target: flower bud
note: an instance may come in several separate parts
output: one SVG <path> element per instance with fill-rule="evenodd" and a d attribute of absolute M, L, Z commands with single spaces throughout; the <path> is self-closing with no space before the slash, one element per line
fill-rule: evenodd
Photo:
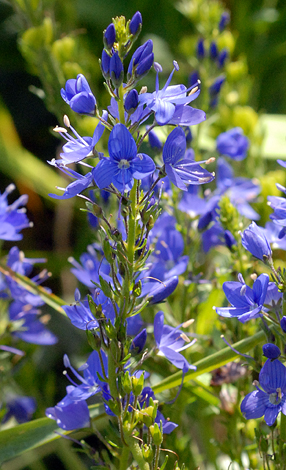
<path fill-rule="evenodd" d="M 197 56 L 199 60 L 203 59 L 205 57 L 205 53 L 204 42 L 202 38 L 200 38 L 197 43 L 196 52 Z"/>
<path fill-rule="evenodd" d="M 124 71 L 122 62 L 118 54 L 118 52 L 115 52 L 112 56 L 110 60 L 110 75 L 113 85 L 115 88 L 119 88 L 123 81 Z"/>
<path fill-rule="evenodd" d="M 148 41 L 138 48 L 134 53 L 130 61 L 128 69 L 128 80 L 133 74 L 138 78 L 142 78 L 149 71 L 153 64 L 154 60 L 153 48 L 153 44 L 152 40 L 148 40 Z"/>
<path fill-rule="evenodd" d="M 129 371 L 126 371 L 123 377 L 121 382 L 123 389 L 126 394 L 130 394 L 132 390 L 132 386 L 131 379 Z"/>
<path fill-rule="evenodd" d="M 144 373 L 142 373 L 138 379 L 136 376 L 132 376 L 131 378 L 132 384 L 132 390 L 135 396 L 139 396 L 141 393 L 143 389 L 144 383 Z"/>
<path fill-rule="evenodd" d="M 223 12 L 220 19 L 218 27 L 220 32 L 222 32 L 225 28 L 227 24 L 228 24 L 230 20 L 230 16 L 228 12 Z"/>
<path fill-rule="evenodd" d="M 217 59 L 218 68 L 221 69 L 225 64 L 225 62 L 229 54 L 227 49 L 223 49 L 220 53 Z"/>
<path fill-rule="evenodd" d="M 145 345 L 147 338 L 147 332 L 145 328 L 133 339 L 132 344 L 130 350 L 137 354 L 141 353 Z"/>
<path fill-rule="evenodd" d="M 280 322 L 280 325 L 284 333 L 286 333 L 286 316 L 283 316 Z"/>
<path fill-rule="evenodd" d="M 116 32 L 115 27 L 113 23 L 111 23 L 106 29 L 103 34 L 103 39 L 104 45 L 107 49 L 111 49 L 115 41 L 116 36 Z"/>
<path fill-rule="evenodd" d="M 105 79 L 108 80 L 110 77 L 110 62 L 111 58 L 110 57 L 105 50 L 106 49 L 103 49 L 100 64 L 102 73 Z"/>
<path fill-rule="evenodd" d="M 281 354 L 281 352 L 278 346 L 274 345 L 276 344 L 266 343 L 268 344 L 263 345 L 262 350 L 263 348 L 263 355 L 268 358 L 271 359 L 277 359 Z"/>
<path fill-rule="evenodd" d="M 213 40 L 210 45 L 209 51 L 209 55 L 212 60 L 215 60 L 217 58 L 218 54 L 218 49 L 216 44 Z"/>
<path fill-rule="evenodd" d="M 249 251 L 252 255 L 261 260 L 265 262 L 266 257 L 266 261 L 272 258 L 272 254 L 271 248 L 267 239 L 261 227 L 257 226 L 255 222 L 252 222 L 248 228 L 244 230 L 243 234 L 241 236 L 242 245 L 243 245 L 245 249 Z"/>
<path fill-rule="evenodd" d="M 129 114 L 133 114 L 133 113 L 137 107 L 139 102 L 138 98 L 138 94 L 137 90 L 133 89 L 127 94 L 124 104 L 125 111 Z"/>
<path fill-rule="evenodd" d="M 142 26 L 142 16 L 140 12 L 138 10 L 133 16 L 129 24 L 129 30 L 132 35 L 134 35 L 141 31 L 139 29 L 141 30 Z"/>
<path fill-rule="evenodd" d="M 150 463 L 152 462 L 154 454 L 153 453 L 152 447 L 147 445 L 148 444 L 144 444 L 142 447 L 142 452 L 144 460 Z"/>
<path fill-rule="evenodd" d="M 156 423 L 152 426 L 149 427 L 150 431 L 153 441 L 154 445 L 157 446 L 161 445 L 162 441 L 163 441 L 163 437 L 159 427 L 157 423 Z"/>
<path fill-rule="evenodd" d="M 209 88 L 209 92 L 211 97 L 218 95 L 225 80 L 226 79 L 224 75 L 222 75 L 218 77 Z"/>
<path fill-rule="evenodd" d="M 90 330 L 87 329 L 86 331 L 87 339 L 89 344 L 92 348 L 93 350 L 100 351 L 101 345 L 101 340 L 99 336 L 95 333 L 94 333 Z"/>

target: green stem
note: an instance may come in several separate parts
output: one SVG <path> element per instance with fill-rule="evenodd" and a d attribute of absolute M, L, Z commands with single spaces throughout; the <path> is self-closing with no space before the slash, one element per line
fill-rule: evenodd
<path fill-rule="evenodd" d="M 118 397 L 118 392 L 116 380 L 117 375 L 116 372 L 116 346 L 114 341 L 111 341 L 110 346 L 108 350 L 108 380 L 110 391 L 111 396 L 115 401 Z"/>
<path fill-rule="evenodd" d="M 119 470 L 126 470 L 128 467 L 128 461 L 130 453 L 130 451 L 129 447 L 124 446 L 122 450 L 122 452 L 120 458 L 120 465 Z"/>
<path fill-rule="evenodd" d="M 124 104 L 123 100 L 124 92 L 123 85 L 121 85 L 118 90 L 119 100 L 118 102 L 119 118 L 120 123 L 125 123 L 124 108 Z"/>
<path fill-rule="evenodd" d="M 122 321 L 125 321 L 128 312 L 128 308 L 130 293 L 132 286 L 132 282 L 134 266 L 135 241 L 136 227 L 136 219 L 137 215 L 136 204 L 136 199 L 138 182 L 136 179 L 132 188 L 130 192 L 130 198 L 131 202 L 129 218 L 128 223 L 127 251 L 128 269 L 128 275 L 125 276 L 123 286 L 123 296 L 121 299 L 121 306 Z"/>
<path fill-rule="evenodd" d="M 160 445 L 159 445 L 157 446 L 156 447 L 155 453 L 154 466 L 154 470 L 157 470 L 159 462 L 160 450 Z"/>
<path fill-rule="evenodd" d="M 140 470 L 150 470 L 150 467 L 148 463 L 144 460 L 141 449 L 138 443 L 134 437 L 132 436 L 127 436 L 129 437 L 125 437 L 125 439 L 129 447 L 134 459 L 136 462 Z"/>

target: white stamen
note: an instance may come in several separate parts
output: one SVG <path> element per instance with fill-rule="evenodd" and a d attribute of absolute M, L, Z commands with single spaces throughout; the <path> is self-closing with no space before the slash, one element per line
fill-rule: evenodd
<path fill-rule="evenodd" d="M 195 320 L 193 319 L 189 319 L 191 320 L 188 320 L 182 324 L 183 329 L 184 328 L 188 328 L 187 327 L 194 323 Z"/>
<path fill-rule="evenodd" d="M 67 115 L 64 115 L 63 120 L 64 123 L 66 127 L 70 127 L 70 121 Z"/>
<path fill-rule="evenodd" d="M 57 126 L 52 130 L 55 132 L 62 133 L 66 133 L 68 132 L 65 128 Z"/>

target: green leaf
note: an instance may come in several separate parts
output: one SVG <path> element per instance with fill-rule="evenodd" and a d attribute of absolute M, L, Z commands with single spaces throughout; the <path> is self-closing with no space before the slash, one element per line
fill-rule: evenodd
<path fill-rule="evenodd" d="M 194 364 L 197 368 L 196 370 L 191 370 L 185 374 L 184 383 L 194 379 L 207 372 L 209 372 L 226 364 L 234 360 L 240 356 L 228 347 L 227 347 L 222 350 L 215 353 L 201 360 Z M 251 337 L 242 340 L 234 344 L 233 347 L 241 353 L 245 353 L 252 349 L 257 345 L 265 340 L 265 335 L 262 330 Z M 182 381 L 182 372 L 180 371 L 164 379 L 153 387 L 154 393 L 159 393 L 163 391 L 180 385 Z"/>
<path fill-rule="evenodd" d="M 14 427 L 0 432 L 0 465 L 9 460 L 29 450 L 31 450 L 61 437 L 61 435 L 68 435 L 73 431 L 65 431 L 57 426 L 56 422 L 49 418 L 41 418 Z M 104 416 L 103 407 L 97 404 L 89 407 L 90 415 L 93 420 L 97 420 Z"/>
<path fill-rule="evenodd" d="M 207 300 L 199 305 L 198 312 L 198 316 L 196 322 L 197 328 L 196 326 L 196 331 L 198 334 L 205 335 L 210 334 L 212 331 L 215 323 L 218 319 L 218 316 L 216 312 L 213 308 L 214 305 L 221 305 L 225 295 L 222 289 L 213 289 L 209 295 Z"/>
<path fill-rule="evenodd" d="M 66 314 L 62 307 L 64 305 L 66 305 L 66 302 L 54 294 L 50 293 L 43 287 L 36 284 L 27 277 L 15 272 L 10 268 L 4 264 L 5 263 L 0 262 L 0 272 L 7 276 L 8 276 L 31 293 L 35 295 L 39 295 L 45 302 L 47 304 L 53 308 L 60 313 L 66 316 Z"/>
<path fill-rule="evenodd" d="M 265 133 L 265 138 L 262 147 L 261 152 L 263 158 L 268 158 L 275 159 L 279 158 L 285 160 L 285 139 L 286 119 L 286 115 L 273 115 L 265 114 L 260 116 L 260 122 L 262 129 Z"/>
<path fill-rule="evenodd" d="M 0 111 L 1 122 L 0 137 L 0 162 L 1 172 L 7 175 L 14 181 L 24 181 L 25 185 L 46 199 L 53 204 L 58 204 L 59 200 L 51 198 L 48 194 L 55 191 L 55 186 L 66 187 L 66 181 L 53 169 L 46 163 L 43 162 L 22 147 L 10 116 L 6 110 L 2 108 Z"/>

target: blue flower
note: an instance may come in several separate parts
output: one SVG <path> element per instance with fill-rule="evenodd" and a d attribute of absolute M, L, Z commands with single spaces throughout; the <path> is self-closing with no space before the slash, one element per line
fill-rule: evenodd
<path fill-rule="evenodd" d="M 116 124 L 111 132 L 108 143 L 108 147 L 110 158 L 103 158 L 92 171 L 94 179 L 98 187 L 102 189 L 107 187 L 112 183 L 122 193 L 131 189 L 133 185 L 133 178 L 138 179 L 142 179 L 151 174 L 155 171 L 155 165 L 152 159 L 147 154 L 137 154 L 137 149 L 135 141 L 128 129 L 122 124 Z"/>
<path fill-rule="evenodd" d="M 264 231 L 261 227 L 257 226 L 255 222 L 252 222 L 249 227 L 245 229 L 241 236 L 242 245 L 254 256 L 259 259 L 263 261 L 266 259 L 271 259 L 272 253 L 270 245 L 265 235 Z"/>
<path fill-rule="evenodd" d="M 98 328 L 98 322 L 93 315 L 90 310 L 88 302 L 85 300 L 84 302 L 80 302 L 80 297 L 79 292 L 80 291 L 76 290 L 75 295 L 76 304 L 62 307 L 73 325 L 78 328 L 84 330 L 90 329 L 92 330 Z M 110 319 L 113 324 L 115 319 L 115 314 L 113 306 L 111 302 L 101 291 L 97 290 L 94 296 L 94 300 L 95 304 L 101 306 L 104 317 L 100 318 L 102 322 L 104 319 Z"/>
<path fill-rule="evenodd" d="M 87 404 L 85 401 L 81 401 L 77 402 L 73 402 L 63 407 L 59 404 L 54 407 L 50 407 L 46 409 L 46 416 L 49 418 L 54 419 L 59 427 L 67 431 L 87 427 L 89 427 L 90 423 L 89 412 Z"/>
<path fill-rule="evenodd" d="M 187 326 L 187 324 L 182 324 L 175 328 L 164 324 L 164 312 L 158 312 L 155 317 L 154 322 L 154 334 L 156 345 L 159 350 L 160 354 L 164 356 L 174 365 L 178 368 L 186 372 L 190 369 L 196 369 L 196 367 L 189 364 L 187 360 L 180 354 L 181 351 L 193 345 L 195 340 L 187 343 L 187 345 L 184 345 L 187 338 L 185 334 L 179 329 L 182 326 Z"/>
<path fill-rule="evenodd" d="M 188 89 L 183 85 L 169 86 L 170 83 L 175 70 L 179 70 L 178 63 L 174 61 L 174 68 L 169 77 L 163 89 L 159 91 L 159 80 L 158 75 L 162 70 L 161 64 L 154 63 L 155 69 L 157 73 L 156 80 L 156 90 L 152 93 L 144 93 L 139 95 L 140 103 L 144 104 L 155 113 L 155 119 L 159 125 L 164 125 L 168 123 L 172 124 L 191 125 L 198 124 L 206 119 L 205 113 L 203 111 L 186 106 L 198 96 L 200 92 L 197 85 Z"/>
<path fill-rule="evenodd" d="M 8 196 L 15 188 L 14 184 L 10 184 L 0 196 L 0 239 L 4 240 L 15 241 L 20 240 L 24 237 L 19 232 L 23 229 L 31 226 L 26 214 L 26 209 L 22 207 L 27 203 L 28 199 L 28 195 L 23 195 L 18 198 L 15 202 L 8 206 Z"/>
<path fill-rule="evenodd" d="M 86 173 L 88 174 L 82 175 L 74 170 L 62 168 L 59 164 L 58 168 L 66 174 L 75 178 L 75 181 L 69 184 L 66 188 L 56 187 L 58 189 L 65 192 L 61 195 L 57 195 L 49 192 L 49 196 L 56 199 L 69 199 L 79 194 L 90 186 L 92 182 L 93 176 L 91 172 Z"/>
<path fill-rule="evenodd" d="M 268 198 L 269 204 L 272 209 L 274 209 L 274 213 L 270 215 L 270 217 L 273 221 L 273 222 L 279 226 L 280 226 L 280 230 L 279 237 L 280 239 L 284 237 L 286 232 L 286 199 L 282 197 L 272 196 L 268 196 Z M 277 188 L 286 194 L 286 188 L 282 186 L 277 184 Z"/>
<path fill-rule="evenodd" d="M 216 144 L 217 151 L 221 154 L 228 156 L 234 160 L 242 160 L 246 157 L 249 146 L 249 141 L 247 137 L 243 133 L 243 129 L 237 127 L 225 132 L 220 134 L 217 139 Z"/>
<path fill-rule="evenodd" d="M 61 88 L 61 95 L 64 100 L 70 107 L 74 111 L 81 114 L 94 114 L 96 104 L 96 100 L 84 75 L 79 74 L 76 79 L 70 79 L 66 81 L 65 89 Z"/>
<path fill-rule="evenodd" d="M 208 252 L 212 247 L 220 245 L 226 245 L 231 250 L 232 246 L 237 244 L 236 240 L 229 230 L 224 230 L 219 222 L 215 222 L 209 229 L 205 231 L 202 235 L 203 248 L 205 252 Z"/>
<path fill-rule="evenodd" d="M 7 411 L 2 421 L 3 424 L 7 422 L 10 418 L 14 417 L 18 423 L 24 423 L 30 420 L 32 416 L 36 409 L 36 402 L 34 398 L 26 396 L 10 396 L 6 403 Z"/>
<path fill-rule="evenodd" d="M 200 163 L 205 163 L 208 161 L 196 162 L 194 161 L 192 152 L 188 151 L 186 155 L 186 139 L 185 134 L 182 128 L 176 127 L 169 135 L 163 149 L 163 158 L 165 165 L 164 167 L 167 175 L 174 185 L 185 191 L 188 191 L 186 185 L 191 184 L 202 184 L 210 182 L 214 179 L 214 175 L 199 166 Z"/>
<path fill-rule="evenodd" d="M 246 419 L 255 419 L 264 416 L 267 426 L 273 426 L 280 411 L 286 416 L 286 367 L 277 359 L 273 360 L 267 359 L 259 374 L 259 383 L 264 390 L 262 390 L 256 385 L 257 390 L 248 394 L 243 400 L 241 404 L 241 411 Z"/>
<path fill-rule="evenodd" d="M 105 128 L 101 121 L 98 124 L 95 128 L 94 132 L 93 137 L 81 137 L 77 132 L 70 124 L 70 123 L 66 116 L 65 122 L 74 134 L 76 138 L 70 135 L 64 127 L 58 127 L 54 128 L 54 131 L 60 134 L 67 142 L 67 143 L 63 145 L 62 151 L 59 155 L 63 158 L 57 160 L 53 159 L 50 164 L 57 167 L 67 165 L 73 163 L 77 163 L 88 157 L 94 157 L 94 150 L 95 146 L 98 142 L 103 134 Z M 108 117 L 108 112 L 103 110 L 102 118 L 106 121 Z"/>
<path fill-rule="evenodd" d="M 252 289 L 243 282 L 228 281 L 223 284 L 223 290 L 231 306 L 232 307 L 227 307 L 215 308 L 216 312 L 221 316 L 229 318 L 237 317 L 240 322 L 244 323 L 248 320 L 262 316 L 262 312 L 265 310 L 263 306 L 266 297 L 269 284 L 269 276 L 263 273 L 255 281 Z M 242 279 L 241 274 L 239 279 Z"/>

